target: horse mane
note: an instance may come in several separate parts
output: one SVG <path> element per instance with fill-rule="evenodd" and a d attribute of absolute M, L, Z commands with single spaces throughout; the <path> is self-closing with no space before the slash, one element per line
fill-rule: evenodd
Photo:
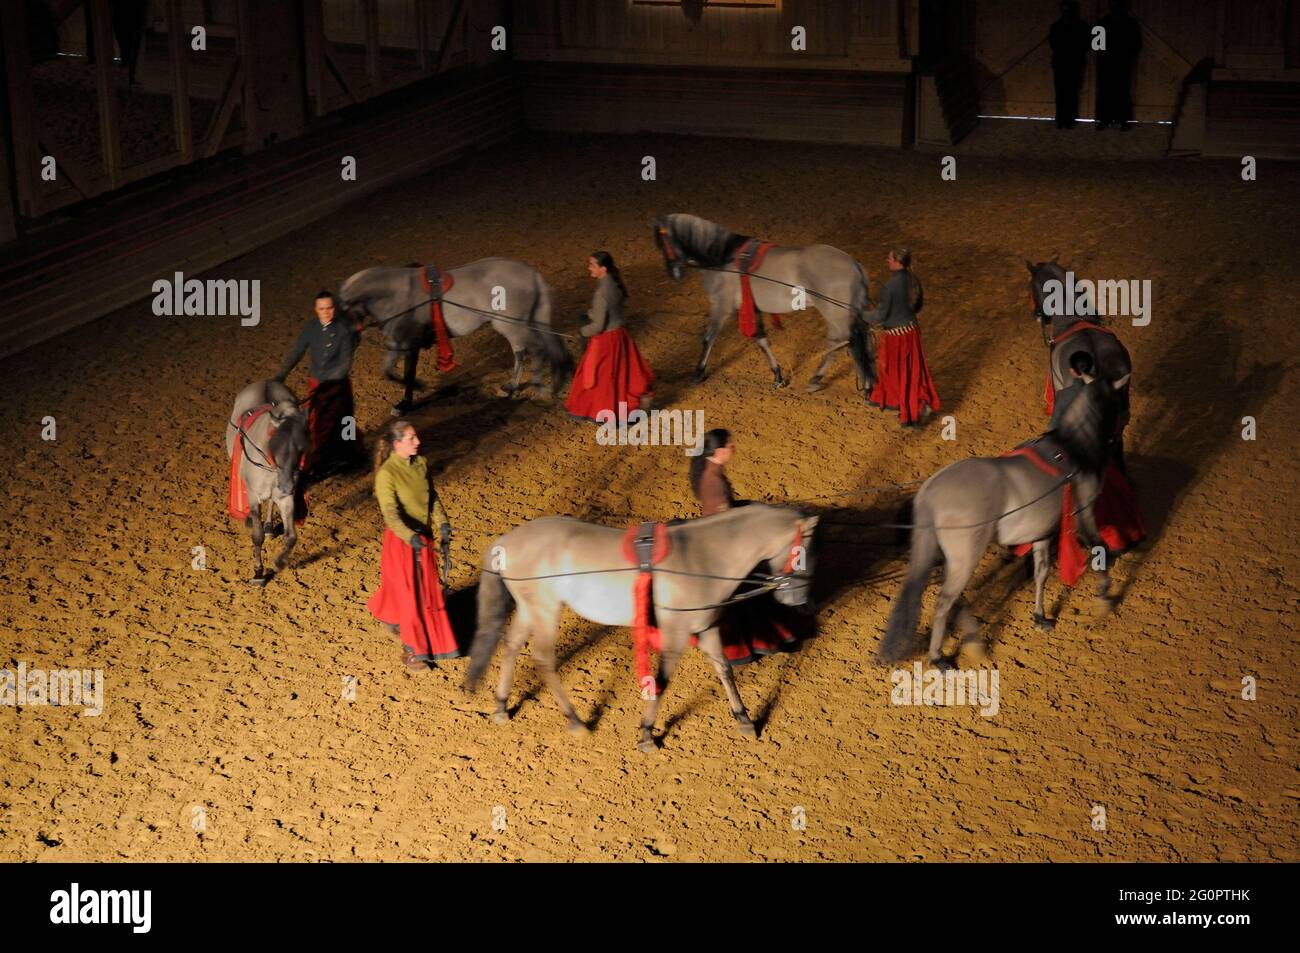
<path fill-rule="evenodd" d="M 1055 433 L 1068 454 L 1081 468 L 1096 473 L 1103 470 L 1110 456 L 1119 410 L 1119 403 L 1112 384 L 1103 378 L 1097 378 L 1084 386 L 1082 392 L 1065 411 Z"/>
<path fill-rule="evenodd" d="M 670 233 L 688 257 L 705 267 L 716 268 L 727 264 L 734 256 L 737 249 L 752 237 L 733 232 L 716 223 L 689 214 L 673 213 L 666 217 Z"/>

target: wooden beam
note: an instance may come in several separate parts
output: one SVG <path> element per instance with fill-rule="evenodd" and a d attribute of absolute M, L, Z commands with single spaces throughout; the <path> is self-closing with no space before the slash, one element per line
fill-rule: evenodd
<path fill-rule="evenodd" d="M 430 68 L 430 62 L 428 36 L 430 21 L 430 6 L 431 0 L 414 0 L 415 6 L 415 19 L 418 38 L 416 48 L 418 69 L 423 73 L 427 73 Z"/>
<path fill-rule="evenodd" d="M 343 90 L 355 104 L 361 102 L 362 98 L 347 80 L 345 72 L 334 59 L 327 47 L 325 53 L 325 60 L 335 78 Z"/>
<path fill-rule="evenodd" d="M 242 61 L 236 59 L 227 78 L 220 107 L 214 114 L 205 133 L 204 140 L 199 152 L 201 158 L 206 158 L 213 155 L 219 150 L 235 106 L 242 97 Z"/>
<path fill-rule="evenodd" d="M 104 169 L 110 189 L 118 187 L 121 170 L 121 146 L 117 95 L 114 71 L 114 55 L 115 43 L 111 26 L 108 0 L 88 0 L 92 5 L 92 23 L 96 55 L 96 73 L 99 107 L 99 128 Z"/>
<path fill-rule="evenodd" d="M 438 62 L 435 72 L 442 72 L 446 67 L 451 40 L 456 29 L 467 12 L 466 0 L 455 0 L 455 5 L 452 9 L 438 52 Z"/>
<path fill-rule="evenodd" d="M 87 198 L 104 190 L 105 183 L 103 177 L 95 174 L 60 148 L 56 139 L 42 121 L 38 120 L 42 127 L 37 139 L 44 153 L 53 156 L 60 174 L 83 198 Z"/>
<path fill-rule="evenodd" d="M 364 21 L 365 57 L 365 68 L 372 95 L 378 92 L 381 86 L 379 47 L 379 20 L 377 0 L 361 0 L 361 10 Z"/>
<path fill-rule="evenodd" d="M 242 110 L 244 145 L 244 153 L 261 149 L 261 138 L 258 129 L 257 63 L 250 5 L 250 0 L 237 0 L 238 50 L 243 73 Z"/>
<path fill-rule="evenodd" d="M 17 181 L 19 212 L 29 217 L 36 217 L 41 214 L 38 166 L 40 159 L 38 145 L 32 122 L 35 115 L 30 78 L 31 68 L 26 44 L 27 28 L 23 3 L 0 3 L 0 31 L 3 35 L 9 110 L 13 139 L 14 173 Z"/>
<path fill-rule="evenodd" d="M 318 117 L 325 114 L 324 63 L 323 0 L 304 0 L 303 15 L 306 64 L 305 62 L 308 93 L 312 98 L 314 115 Z"/>
<path fill-rule="evenodd" d="M 189 90 L 186 34 L 181 7 L 181 0 L 166 0 L 166 17 L 173 86 L 173 117 L 176 143 L 182 162 L 188 163 L 194 159 L 194 145 Z"/>

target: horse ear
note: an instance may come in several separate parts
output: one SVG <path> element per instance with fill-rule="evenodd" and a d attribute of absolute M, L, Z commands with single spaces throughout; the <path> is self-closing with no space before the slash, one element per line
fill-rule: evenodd
<path fill-rule="evenodd" d="M 1033 264 L 1031 264 L 1026 258 L 1025 263 L 1027 269 L 1031 275 L 1031 276 L 1035 274 L 1035 269 Z"/>
<path fill-rule="evenodd" d="M 1118 391 L 1126 387 L 1131 377 L 1131 373 L 1126 374 L 1121 377 L 1114 380 L 1112 385 L 1114 390 Z"/>

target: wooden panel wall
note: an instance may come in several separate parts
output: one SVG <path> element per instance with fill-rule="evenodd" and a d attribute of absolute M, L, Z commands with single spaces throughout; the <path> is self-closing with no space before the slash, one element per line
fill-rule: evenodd
<path fill-rule="evenodd" d="M 920 0 L 779 0 L 778 10 L 706 9 L 698 23 L 691 23 L 679 7 L 643 6 L 628 0 L 537 0 L 515 6 L 516 55 L 517 59 L 576 62 L 633 63 L 662 66 L 695 65 L 910 72 L 910 54 L 915 52 L 915 12 Z M 791 50 L 792 29 L 798 25 L 806 29 L 806 51 Z"/>

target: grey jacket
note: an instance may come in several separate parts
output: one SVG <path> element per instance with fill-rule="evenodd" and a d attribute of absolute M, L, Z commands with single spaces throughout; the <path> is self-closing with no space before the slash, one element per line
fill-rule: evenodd
<path fill-rule="evenodd" d="M 580 328 L 583 337 L 591 337 L 607 331 L 622 327 L 624 323 L 623 309 L 625 297 L 612 275 L 607 274 L 598 280 L 597 287 L 593 295 L 591 306 L 587 314 L 589 323 Z"/>
<path fill-rule="evenodd" d="M 887 329 L 900 328 L 916 322 L 916 316 L 910 305 L 910 293 L 907 270 L 895 271 L 882 288 L 879 305 L 875 310 L 865 313 L 864 317 L 870 325 Z"/>

